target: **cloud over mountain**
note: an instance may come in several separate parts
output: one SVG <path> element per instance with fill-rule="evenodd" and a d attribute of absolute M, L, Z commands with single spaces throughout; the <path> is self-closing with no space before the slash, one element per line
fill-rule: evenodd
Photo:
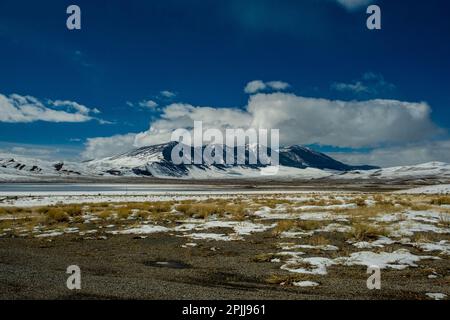
<path fill-rule="evenodd" d="M 250 96 L 248 103 L 244 108 L 219 108 L 207 106 L 195 106 L 188 104 L 172 104 L 162 109 L 161 117 L 152 123 L 147 131 L 136 134 L 121 135 L 109 138 L 112 143 L 104 144 L 105 138 L 95 138 L 89 139 L 87 146 L 88 150 L 94 150 L 99 153 L 108 154 L 100 150 L 109 146 L 117 152 L 118 146 L 127 144 L 122 141 L 130 142 L 134 136 L 134 146 L 143 146 L 161 143 L 169 141 L 173 131 L 180 128 L 191 130 L 195 120 L 203 122 L 203 129 L 213 128 L 223 130 L 230 128 L 247 128 L 280 129 L 280 145 L 305 144 L 315 144 L 339 147 L 362 148 L 370 148 L 386 145 L 407 144 L 430 139 L 444 132 L 443 130 L 433 123 L 430 117 L 431 109 L 426 102 L 409 102 L 379 99 L 362 101 L 346 101 L 304 97 L 289 93 L 279 93 L 260 93 Z"/>

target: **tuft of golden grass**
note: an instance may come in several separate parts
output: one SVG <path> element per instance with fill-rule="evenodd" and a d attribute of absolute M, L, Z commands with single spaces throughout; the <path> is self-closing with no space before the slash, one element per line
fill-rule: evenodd
<path fill-rule="evenodd" d="M 189 217 L 206 219 L 210 215 L 223 215 L 225 212 L 225 208 L 214 203 L 194 203 L 190 204 L 181 204 L 175 207 L 180 212 Z"/>
<path fill-rule="evenodd" d="M 152 213 L 157 213 L 170 212 L 172 209 L 173 203 L 171 202 L 155 202 L 150 206 L 149 211 Z"/>
<path fill-rule="evenodd" d="M 132 209 L 126 207 L 122 207 L 117 209 L 117 215 L 119 219 L 127 219 L 132 213 Z"/>
<path fill-rule="evenodd" d="M 355 198 L 354 201 L 355 204 L 359 207 L 366 207 L 366 203 L 364 198 L 360 197 L 359 198 Z"/>
<path fill-rule="evenodd" d="M 110 210 L 107 210 L 103 211 L 99 213 L 98 212 L 98 216 L 100 219 L 107 220 L 112 216 L 112 212 Z"/>
<path fill-rule="evenodd" d="M 277 222 L 277 224 L 272 231 L 273 235 L 278 235 L 285 231 L 294 230 L 310 231 L 315 230 L 321 227 L 322 226 L 322 222 L 313 220 L 294 220 L 290 219 L 292 220 L 282 220 Z"/>
<path fill-rule="evenodd" d="M 384 227 L 372 224 L 365 223 L 358 221 L 353 224 L 351 230 L 348 234 L 347 237 L 358 241 L 362 241 L 373 240 L 377 239 L 381 236 L 386 236 L 389 234 Z"/>
<path fill-rule="evenodd" d="M 431 240 L 427 234 L 419 233 L 421 234 L 414 234 L 413 237 L 413 242 L 424 243 L 432 242 L 431 241 Z"/>
<path fill-rule="evenodd" d="M 11 215 L 25 213 L 29 213 L 31 212 L 30 209 L 26 208 L 18 207 L 1 207 L 0 210 L 0 215 L 4 215 L 9 214 Z"/>
<path fill-rule="evenodd" d="M 46 223 L 51 224 L 66 222 L 68 222 L 70 220 L 69 216 L 65 211 L 60 208 L 51 208 L 47 211 L 46 216 Z"/>
<path fill-rule="evenodd" d="M 431 199 L 430 204 L 437 205 L 449 205 L 450 203 L 450 196 L 439 196 L 441 197 Z"/>
<path fill-rule="evenodd" d="M 322 236 L 318 235 L 314 235 L 316 236 L 312 236 L 308 241 L 310 245 L 319 246 L 325 245 L 329 245 L 330 243 L 330 241 L 326 238 Z"/>
<path fill-rule="evenodd" d="M 432 206 L 428 204 L 420 203 L 411 203 L 410 206 L 411 210 L 416 211 L 424 211 L 432 209 Z"/>
<path fill-rule="evenodd" d="M 293 229 L 297 226 L 297 223 L 293 220 L 280 220 L 282 221 L 278 221 L 276 226 L 275 227 L 272 232 L 274 235 L 278 235 L 285 231 L 287 231 Z"/>
<path fill-rule="evenodd" d="M 74 205 L 70 206 L 67 206 L 62 209 L 70 216 L 73 217 L 77 216 L 81 216 L 83 213 L 82 207 L 79 205 Z"/>
<path fill-rule="evenodd" d="M 265 282 L 269 284 L 281 285 L 279 284 L 287 285 L 291 285 L 295 282 L 310 280 L 311 276 L 310 275 L 300 274 L 273 274 L 267 278 L 266 277 Z"/>
<path fill-rule="evenodd" d="M 263 254 L 259 254 L 253 257 L 252 257 L 251 261 L 256 262 L 270 262 L 274 259 L 276 258 L 276 254 L 270 253 L 261 253 Z"/>
<path fill-rule="evenodd" d="M 448 213 L 442 212 L 441 212 L 439 216 L 439 224 L 443 226 L 443 227 L 450 228 L 450 215 Z"/>

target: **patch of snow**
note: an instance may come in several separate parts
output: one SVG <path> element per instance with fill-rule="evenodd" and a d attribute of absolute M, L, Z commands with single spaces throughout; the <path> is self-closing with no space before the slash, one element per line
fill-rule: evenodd
<path fill-rule="evenodd" d="M 293 282 L 294 287 L 295 286 L 302 287 L 314 287 L 319 285 L 319 283 L 311 281 L 300 281 L 298 282 Z"/>
<path fill-rule="evenodd" d="M 53 231 L 51 232 L 44 233 L 37 235 L 35 235 L 36 238 L 53 237 L 62 235 L 65 233 L 58 231 Z"/>
<path fill-rule="evenodd" d="M 409 194 L 450 194 L 450 184 L 441 184 L 437 185 L 427 186 L 422 187 L 414 188 L 406 190 L 397 191 L 396 193 Z"/>
<path fill-rule="evenodd" d="M 280 245 L 282 250 L 302 249 L 311 249 L 327 251 L 336 251 L 340 249 L 336 246 L 332 245 L 314 245 L 299 244 L 285 243 L 281 243 L 280 242 L 279 247 Z"/>
<path fill-rule="evenodd" d="M 281 269 L 296 273 L 308 274 L 325 275 L 327 274 L 327 267 L 335 264 L 333 260 L 328 258 L 320 257 L 315 257 L 303 258 L 295 256 L 285 262 L 287 263 L 283 265 L 282 264 Z M 308 265 L 307 267 L 303 267 L 303 265 Z"/>
<path fill-rule="evenodd" d="M 426 296 L 432 299 L 437 300 L 442 300 L 446 298 L 447 296 L 446 294 L 440 293 L 426 293 Z"/>
<path fill-rule="evenodd" d="M 364 241 L 363 241 L 352 243 L 352 245 L 360 249 L 366 249 L 378 247 L 380 248 L 386 246 L 384 245 L 389 245 L 394 243 L 396 242 L 390 239 L 391 238 L 384 237 L 380 237 L 378 240 L 370 242 Z"/>
<path fill-rule="evenodd" d="M 416 262 L 425 259 L 440 259 L 432 256 L 418 256 L 411 254 L 408 250 L 404 249 L 399 249 L 393 252 L 382 252 L 378 253 L 367 251 L 353 253 L 348 257 L 344 257 L 336 258 L 335 261 L 337 263 L 349 266 L 355 265 L 372 266 L 377 266 L 381 269 L 390 268 L 400 270 L 404 269 L 410 266 L 413 267 L 417 267 Z"/>
<path fill-rule="evenodd" d="M 225 241 L 232 241 L 241 240 L 242 238 L 236 235 L 230 235 L 211 233 L 191 233 L 184 236 L 194 239 L 199 240 L 206 240 Z"/>
<path fill-rule="evenodd" d="M 112 231 L 108 231 L 108 233 L 115 234 L 148 234 L 166 232 L 170 231 L 171 230 L 167 228 L 162 226 L 154 225 L 143 225 L 138 227 L 129 229 Z"/>
<path fill-rule="evenodd" d="M 301 238 L 304 236 L 310 236 L 314 234 L 314 232 L 312 231 L 308 232 L 300 231 L 283 231 L 280 235 L 281 238 Z"/>
<path fill-rule="evenodd" d="M 442 254 L 450 255 L 450 244 L 447 240 L 443 240 L 436 243 L 412 243 L 412 245 L 419 248 L 424 251 L 428 252 L 435 251 L 441 251 L 441 255 Z"/>

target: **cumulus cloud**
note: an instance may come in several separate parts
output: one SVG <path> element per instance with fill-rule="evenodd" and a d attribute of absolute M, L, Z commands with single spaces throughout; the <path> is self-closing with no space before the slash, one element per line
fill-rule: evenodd
<path fill-rule="evenodd" d="M 139 101 L 139 106 L 141 107 L 150 108 L 150 109 L 154 108 L 158 106 L 158 103 L 154 102 L 156 101 L 150 100 L 144 100 L 140 102 Z"/>
<path fill-rule="evenodd" d="M 135 133 L 127 133 L 129 134 L 110 136 L 112 137 L 104 137 L 88 138 L 86 142 L 86 147 L 80 156 L 84 159 L 98 159 L 122 153 L 130 150 L 134 148 L 134 142 L 136 135 Z"/>
<path fill-rule="evenodd" d="M 50 100 L 45 103 L 34 97 L 30 96 L 23 96 L 16 94 L 12 94 L 8 96 L 0 94 L 0 122 L 19 123 L 26 123 L 38 121 L 57 122 L 84 122 L 96 119 L 90 114 L 96 114 L 101 112 L 97 109 L 91 109 L 76 102 L 59 100 L 55 101 Z"/>
<path fill-rule="evenodd" d="M 218 108 L 207 106 L 195 106 L 188 104 L 172 104 L 162 109 L 161 117 L 152 123 L 147 131 L 136 134 L 108 138 L 90 139 L 87 144 L 93 158 L 93 151 L 104 155 L 111 151 L 117 152 L 116 146 L 129 144 L 137 147 L 168 142 L 173 131 L 180 128 L 191 130 L 195 121 L 202 121 L 204 130 L 212 128 L 224 131 L 228 128 L 280 129 L 280 145 L 313 144 L 357 148 L 373 148 L 385 145 L 404 145 L 419 141 L 425 141 L 445 132 L 430 120 L 431 109 L 426 102 L 406 102 L 395 100 L 378 99 L 361 101 L 346 101 L 304 97 L 291 94 L 278 92 L 267 94 L 260 93 L 251 95 L 246 108 Z M 105 142 L 107 151 L 102 151 Z"/>
<path fill-rule="evenodd" d="M 441 140 L 443 141 L 438 141 L 401 146 L 375 149 L 368 152 L 339 152 L 329 153 L 329 155 L 349 164 L 368 164 L 386 167 L 405 165 L 414 165 L 433 161 L 450 162 L 450 140 Z"/>
<path fill-rule="evenodd" d="M 368 5 L 374 1 L 372 0 L 336 0 L 337 2 L 338 3 L 344 7 L 349 10 L 355 10 Z"/>
<path fill-rule="evenodd" d="M 430 120 L 430 107 L 425 103 L 413 103 L 391 100 L 344 101 L 301 97 L 293 94 L 276 93 L 272 94 L 259 94 L 251 97 L 247 108 L 253 119 L 251 127 L 262 128 L 280 128 L 280 142 L 284 144 L 312 144 L 329 145 L 343 147 L 362 147 L 375 146 L 385 143 L 403 143 L 426 139 L 441 132 Z"/>
<path fill-rule="evenodd" d="M 194 121 L 202 121 L 204 129 L 215 128 L 223 131 L 228 128 L 243 128 L 248 127 L 252 119 L 250 114 L 242 110 L 235 108 L 196 107 L 188 104 L 171 104 L 164 109 L 160 119 L 152 124 L 148 131 L 140 133 L 136 136 L 135 143 L 136 146 L 141 146 L 161 143 L 170 141 L 170 138 L 173 131 L 179 128 L 192 129 Z"/>
<path fill-rule="evenodd" d="M 160 95 L 166 98 L 170 98 L 168 99 L 175 97 L 176 95 L 176 93 L 166 90 L 163 91 L 162 92 L 161 90 Z"/>
<path fill-rule="evenodd" d="M 252 94 L 269 89 L 270 90 L 280 91 L 283 90 L 287 89 L 290 85 L 288 83 L 281 81 L 274 81 L 264 82 L 260 80 L 255 80 L 248 82 L 244 89 L 244 93 Z"/>

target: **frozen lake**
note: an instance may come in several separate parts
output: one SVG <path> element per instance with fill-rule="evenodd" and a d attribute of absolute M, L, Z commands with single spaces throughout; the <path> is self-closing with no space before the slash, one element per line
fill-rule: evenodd
<path fill-rule="evenodd" d="M 0 194 L 21 193 L 21 194 L 28 193 L 92 193 L 99 192 L 100 194 L 113 192 L 124 193 L 158 193 L 163 192 L 168 193 L 187 192 L 191 191 L 198 192 L 204 192 L 223 189 L 224 188 L 219 186 L 191 185 L 178 185 L 154 184 L 150 185 L 140 184 L 48 184 L 11 184 L 8 183 L 4 184 L 0 184 Z"/>

